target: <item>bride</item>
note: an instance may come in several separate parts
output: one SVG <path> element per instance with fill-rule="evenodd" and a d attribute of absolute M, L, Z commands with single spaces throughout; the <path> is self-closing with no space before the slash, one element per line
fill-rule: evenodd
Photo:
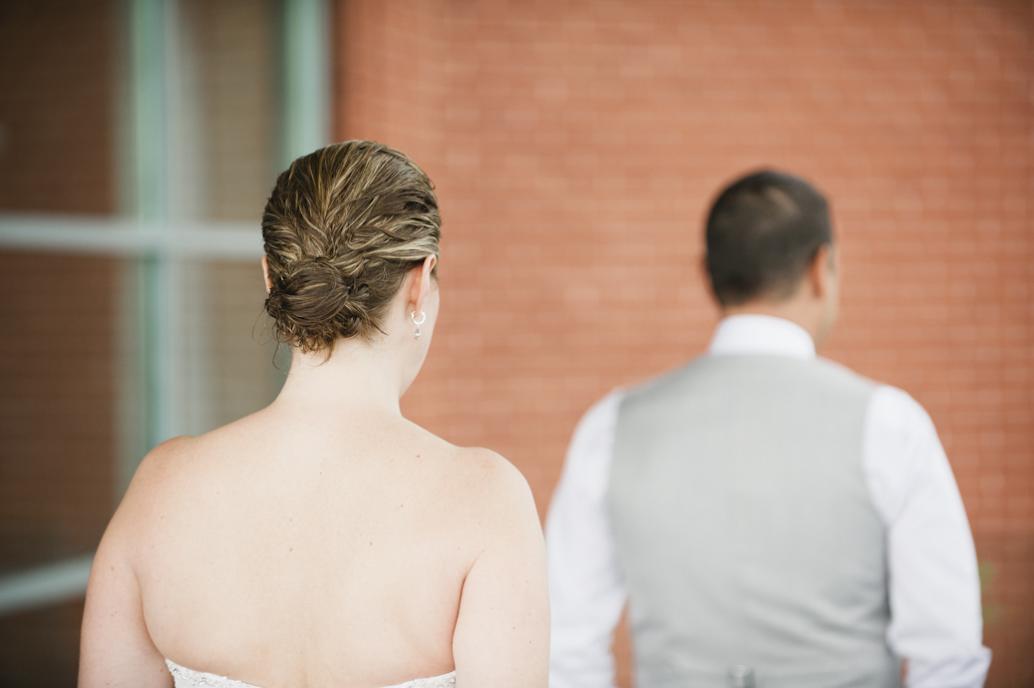
<path fill-rule="evenodd" d="M 395 685 L 410 688 L 543 688 L 547 685 L 548 615 L 543 544 L 537 514 L 525 479 L 507 460 L 487 449 L 455 447 L 403 417 L 398 402 L 424 362 L 438 313 L 437 261 L 440 219 L 431 181 L 406 155 L 371 141 L 348 141 L 302 156 L 280 175 L 263 214 L 265 305 L 280 339 L 292 347 L 292 366 L 282 391 L 268 407 L 208 433 L 164 441 L 145 457 L 98 547 L 89 582 L 82 630 L 79 687 L 372 688 Z"/>

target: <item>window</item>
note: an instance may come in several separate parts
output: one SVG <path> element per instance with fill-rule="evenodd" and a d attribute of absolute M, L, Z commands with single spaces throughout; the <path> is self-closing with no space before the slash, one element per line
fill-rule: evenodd
<path fill-rule="evenodd" d="M 0 74 L 0 299 L 3 410 L 0 421 L 0 636 L 17 640 L 0 649 L 0 684 L 31 685 L 45 671 L 49 678 L 74 678 L 81 606 L 93 548 L 135 468 L 148 449 L 170 436 L 200 433 L 265 405 L 279 388 L 288 363 L 287 351 L 276 351 L 262 305 L 260 216 L 276 173 L 292 158 L 326 143 L 329 116 L 327 6 L 317 0 L 220 0 L 66 2 L 19 0 L 0 9 L 0 52 L 9 69 Z"/>

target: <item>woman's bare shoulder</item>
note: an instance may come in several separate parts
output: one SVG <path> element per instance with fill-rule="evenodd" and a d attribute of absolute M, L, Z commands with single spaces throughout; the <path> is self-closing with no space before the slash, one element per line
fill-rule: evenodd
<path fill-rule="evenodd" d="M 197 437 L 182 435 L 163 441 L 150 450 L 143 458 L 137 467 L 121 504 L 120 510 L 142 507 L 153 500 L 161 490 L 170 484 L 170 479 L 182 471 L 185 465 L 196 453 Z"/>
<path fill-rule="evenodd" d="M 538 526 L 538 514 L 533 494 L 527 479 L 515 464 L 498 452 L 482 447 L 456 447 L 455 460 L 463 480 L 463 491 L 472 507 L 477 511 L 486 528 L 493 530 L 509 530 L 520 524 Z"/>
<path fill-rule="evenodd" d="M 482 447 L 455 447 L 456 459 L 464 469 L 469 471 L 478 479 L 482 481 L 485 487 L 494 491 L 518 496 L 530 491 L 527 480 L 521 471 L 510 460 L 499 453 L 490 449 Z"/>
<path fill-rule="evenodd" d="M 178 436 L 162 442 L 150 450 L 140 462 L 123 496 L 104 533 L 102 544 L 106 549 L 119 551 L 128 556 L 137 549 L 136 544 L 145 541 L 154 515 L 160 512 L 170 482 L 170 476 L 177 471 L 177 459 L 191 451 L 192 436 Z"/>
<path fill-rule="evenodd" d="M 420 442 L 436 459 L 435 470 L 448 486 L 454 501 L 465 505 L 480 518 L 488 514 L 519 513 L 526 515 L 529 511 L 534 512 L 534 501 L 528 482 L 516 465 L 500 453 L 484 447 L 455 445 L 421 426 L 410 423 L 411 430 L 420 438 Z"/>
<path fill-rule="evenodd" d="M 189 480 L 191 475 L 198 470 L 216 464 L 220 458 L 247 450 L 254 443 L 248 440 L 255 434 L 255 427 L 261 423 L 251 414 L 198 435 L 179 435 L 159 443 L 144 456 L 137 468 L 129 489 L 150 495 L 155 490 L 176 486 L 178 480 Z"/>
<path fill-rule="evenodd" d="M 420 436 L 423 444 L 443 461 L 443 469 L 449 472 L 451 477 L 460 481 L 464 488 L 478 487 L 477 492 L 489 499 L 507 495 L 518 499 L 530 494 L 530 489 L 524 476 L 511 461 L 496 451 L 481 446 L 462 446 L 454 444 L 427 429 L 413 423 L 408 423 L 412 430 Z"/>

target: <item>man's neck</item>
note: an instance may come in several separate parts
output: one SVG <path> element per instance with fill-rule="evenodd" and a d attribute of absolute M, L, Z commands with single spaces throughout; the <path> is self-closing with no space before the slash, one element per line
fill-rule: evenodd
<path fill-rule="evenodd" d="M 791 302 L 775 304 L 760 302 L 753 302 L 722 309 L 722 317 L 728 317 L 738 315 L 760 315 L 788 320 L 802 328 L 815 340 L 816 336 L 816 328 L 813 322 L 814 318 L 802 308 Z"/>

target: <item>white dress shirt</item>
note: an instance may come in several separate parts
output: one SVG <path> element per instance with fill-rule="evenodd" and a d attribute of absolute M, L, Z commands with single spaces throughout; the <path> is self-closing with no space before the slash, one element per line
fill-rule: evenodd
<path fill-rule="evenodd" d="M 894 653 L 909 661 L 906 685 L 910 688 L 968 688 L 982 686 L 990 663 L 990 651 L 982 645 L 982 620 L 977 563 L 969 525 L 954 477 L 930 416 L 906 391 L 882 385 L 873 393 L 867 412 L 864 434 L 863 468 L 873 503 L 886 528 L 891 618 L 886 640 Z M 605 504 L 615 425 L 622 389 L 616 389 L 594 405 L 576 427 L 546 524 L 552 621 L 551 688 L 608 688 L 614 685 L 614 665 L 609 646 L 627 596 L 617 564 Z M 787 320 L 763 315 L 740 315 L 724 318 L 715 332 L 708 355 L 773 354 L 807 358 L 816 356 L 812 339 L 804 329 Z"/>

